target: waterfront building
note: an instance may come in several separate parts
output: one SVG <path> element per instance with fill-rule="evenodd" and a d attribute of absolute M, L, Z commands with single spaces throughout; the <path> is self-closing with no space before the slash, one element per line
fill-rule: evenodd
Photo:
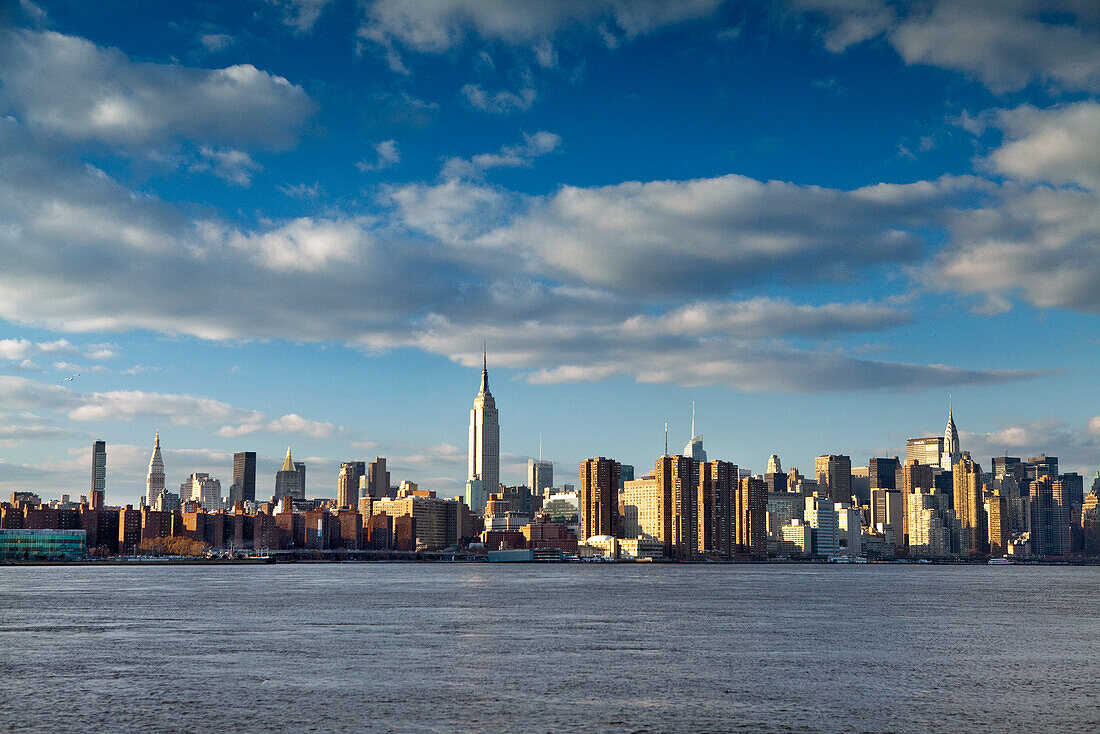
<path fill-rule="evenodd" d="M 836 509 L 838 523 L 837 528 L 838 545 L 840 554 L 846 554 L 854 557 L 863 555 L 862 540 L 862 515 L 858 508 L 840 504 Z"/>
<path fill-rule="evenodd" d="M 487 357 L 483 352 L 483 368 L 479 390 L 470 413 L 468 464 L 468 480 L 480 480 L 484 491 L 491 494 L 497 492 L 500 485 L 499 468 L 499 428 L 498 413 L 494 398 L 489 389 L 487 370 Z M 481 513 L 485 507 L 470 505 L 474 512 Z"/>
<path fill-rule="evenodd" d="M 962 555 L 987 555 L 989 549 L 987 535 L 988 522 L 985 516 L 979 465 L 973 462 L 968 455 L 963 455 L 953 467 L 953 481 L 954 487 L 953 502 L 956 515 L 966 536 L 966 546 L 959 549 Z"/>
<path fill-rule="evenodd" d="M 411 517 L 416 522 L 411 531 L 415 537 L 415 545 L 408 550 L 440 550 L 457 545 L 462 537 L 468 537 L 467 531 L 463 527 L 463 516 L 460 510 L 460 503 L 454 500 L 441 499 L 434 496 L 434 492 L 419 490 L 410 496 L 377 500 L 373 502 L 373 513 L 383 513 L 394 520 L 394 531 L 396 536 L 399 530 L 398 519 L 402 517 Z M 398 549 L 404 549 L 400 539 L 397 542 Z"/>
<path fill-rule="evenodd" d="M 147 489 L 145 497 L 145 504 L 152 505 L 157 496 L 165 490 L 165 475 L 158 430 L 155 435 L 155 442 L 152 454 L 150 459 L 146 485 Z"/>
<path fill-rule="evenodd" d="M 667 557 L 690 561 L 696 555 L 699 543 L 698 514 L 698 500 L 699 462 L 689 457 L 681 455 L 665 456 L 655 462 L 654 476 L 661 491 L 663 508 L 662 539 L 665 544 Z"/>
<path fill-rule="evenodd" d="M 1034 555 L 1048 557 L 1062 557 L 1070 554 L 1070 508 L 1066 502 L 1062 483 L 1048 474 L 1044 474 L 1030 483 L 1030 531 L 1031 551 Z"/>
<path fill-rule="evenodd" d="M 767 490 L 763 480 L 758 477 L 747 477 L 740 480 L 736 496 L 736 553 L 747 555 L 755 559 L 763 559 L 767 552 Z"/>
<path fill-rule="evenodd" d="M 87 553 L 86 531 L 82 529 L 67 529 L 63 530 L 20 528 L 18 529 L 0 529 L 0 558 L 11 559 L 32 559 L 40 557 L 52 557 L 62 556 L 71 558 L 83 556 Z"/>
<path fill-rule="evenodd" d="M 811 554 L 813 550 L 812 545 L 812 528 L 799 519 L 795 519 L 781 528 L 781 543 L 779 549 L 781 554 L 794 558 L 800 558 Z"/>
<path fill-rule="evenodd" d="M 579 497 L 577 491 L 555 491 L 546 496 L 543 503 L 542 510 L 553 522 L 561 523 L 571 526 L 577 526 L 579 522 Z"/>
<path fill-rule="evenodd" d="M 303 472 L 299 472 L 292 458 L 290 446 L 280 469 L 276 474 L 274 499 L 277 503 L 285 497 L 301 500 L 305 499 L 303 480 Z"/>
<path fill-rule="evenodd" d="M 908 550 L 911 557 L 937 558 L 948 557 L 953 553 L 951 524 L 958 525 L 953 512 L 938 505 L 937 497 L 931 492 L 917 492 L 909 495 L 907 507 L 909 535 Z M 941 498 L 947 497 L 941 494 Z"/>
<path fill-rule="evenodd" d="M 655 477 L 649 476 L 625 482 L 623 492 L 624 513 L 621 522 L 621 535 L 626 538 L 634 538 L 641 537 L 664 542 L 664 504 L 662 490 Z"/>
<path fill-rule="evenodd" d="M 833 501 L 847 503 L 851 502 L 851 460 L 849 456 L 843 455 L 823 455 L 815 458 L 815 472 L 819 488 L 825 490 Z"/>
<path fill-rule="evenodd" d="M 595 457 L 579 463 L 579 520 L 580 530 L 579 537 L 587 538 L 600 535 L 615 535 L 619 528 L 618 513 L 618 489 L 620 481 L 620 463 L 604 457 Z"/>
<path fill-rule="evenodd" d="M 805 521 L 812 531 L 812 555 L 821 558 L 830 558 L 839 554 L 839 521 L 835 502 L 828 498 L 818 495 L 805 497 Z"/>
<path fill-rule="evenodd" d="M 988 499 L 988 534 L 991 556 L 998 557 L 1007 555 L 1008 543 L 1011 537 L 1010 528 L 1010 515 L 1008 497 L 1002 493 L 1001 488 L 994 488 Z"/>
<path fill-rule="evenodd" d="M 235 452 L 233 463 L 233 478 L 229 494 L 230 506 L 235 507 L 237 502 L 256 502 L 256 451 Z"/>
<path fill-rule="evenodd" d="M 906 524 L 903 517 L 905 510 L 902 492 L 890 489 L 877 488 L 871 490 L 870 516 L 870 527 L 878 531 L 887 527 L 892 529 L 897 547 L 903 547 Z"/>
<path fill-rule="evenodd" d="M 366 475 L 366 463 L 362 461 L 341 462 L 337 491 L 337 508 L 355 508 L 358 504 L 361 479 Z"/>
<path fill-rule="evenodd" d="M 702 553 L 714 553 L 728 559 L 736 552 L 737 536 L 737 515 L 738 466 L 729 462 L 716 460 L 699 464 L 698 472 L 699 478 L 698 484 L 697 509 L 698 542 L 697 550 Z"/>
<path fill-rule="evenodd" d="M 106 453 L 106 443 L 102 440 L 95 440 L 92 445 L 91 489 L 92 497 L 97 493 L 105 493 L 106 462 L 107 458 Z"/>
<path fill-rule="evenodd" d="M 767 523 L 769 535 L 777 535 L 794 520 L 804 521 L 805 500 L 801 494 L 792 492 L 769 492 L 767 494 Z"/>
<path fill-rule="evenodd" d="M 950 468 L 950 465 L 944 466 L 944 439 L 941 435 L 931 437 L 911 438 L 907 440 L 906 449 L 906 462 L 915 461 L 920 464 L 942 468 Z"/>

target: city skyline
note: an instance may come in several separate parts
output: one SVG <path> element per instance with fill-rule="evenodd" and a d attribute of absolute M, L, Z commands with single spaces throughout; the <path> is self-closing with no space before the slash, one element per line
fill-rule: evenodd
<path fill-rule="evenodd" d="M 498 408 L 500 481 L 523 484 L 531 457 L 555 461 L 557 483 L 575 481 L 573 466 L 596 455 L 644 468 L 662 453 L 666 420 L 673 449 L 692 442 L 691 402 L 708 456 L 763 473 L 769 454 L 808 475 L 819 455 L 904 457 L 908 438 L 941 436 L 951 394 L 962 447 L 983 467 L 997 455 L 1058 454 L 1063 469 L 1091 477 L 1100 465 L 1100 407 L 1086 399 L 1100 383 L 1100 222 L 1100 12 L 1083 3 L 1052 17 L 1038 4 L 863 4 L 687 2 L 554 3 L 285 1 L 120 8 L 22 0 L 0 11 L 0 420 L 0 491 L 85 492 L 94 439 L 106 440 L 106 501 L 124 505 L 145 493 L 152 435 L 160 429 L 168 491 L 199 471 L 231 485 L 235 452 L 255 451 L 256 496 L 265 496 L 290 444 L 309 469 L 308 494 L 336 497 L 340 463 L 386 456 L 392 475 L 454 497 L 465 490 L 470 397 L 485 348 Z"/>

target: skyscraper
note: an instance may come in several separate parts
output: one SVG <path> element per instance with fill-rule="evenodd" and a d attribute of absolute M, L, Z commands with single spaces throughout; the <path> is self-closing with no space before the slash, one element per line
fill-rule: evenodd
<path fill-rule="evenodd" d="M 155 435 L 155 445 L 150 459 L 149 468 L 147 476 L 147 490 L 145 499 L 147 506 L 152 506 L 157 497 L 165 490 L 165 476 L 160 444 L 159 439 L 159 429 Z"/>
<path fill-rule="evenodd" d="M 234 453 L 233 476 L 233 481 L 230 488 L 230 507 L 235 506 L 236 502 L 241 501 L 255 502 L 256 496 L 255 492 L 256 470 L 256 452 L 247 451 Z"/>
<path fill-rule="evenodd" d="M 470 413 L 468 467 L 468 480 L 480 480 L 485 495 L 497 492 L 500 485 L 499 476 L 499 433 L 498 414 L 494 398 L 489 389 L 487 371 L 487 357 L 483 353 L 483 367 L 479 392 L 476 397 Z M 476 513 L 484 510 L 480 509 L 470 506 Z"/>
<path fill-rule="evenodd" d="M 539 460 L 531 459 L 528 460 L 528 486 L 533 494 L 537 495 L 541 495 L 545 489 L 553 487 L 553 462 L 548 460 L 544 461 L 540 458 Z"/>
<path fill-rule="evenodd" d="M 618 528 L 618 490 L 620 475 L 620 463 L 604 457 L 595 457 L 579 463 L 579 512 L 580 538 L 582 542 L 593 536 L 605 535 L 614 536 Z"/>
<path fill-rule="evenodd" d="M 306 466 L 304 462 L 293 462 L 294 468 L 299 475 L 299 481 L 303 499 L 304 500 L 306 488 Z"/>
<path fill-rule="evenodd" d="M 654 474 L 661 492 L 665 508 L 664 516 L 665 528 L 664 535 L 666 556 L 684 560 L 691 560 L 699 550 L 699 462 L 690 457 L 679 455 L 670 456 L 666 455 L 656 460 Z"/>
<path fill-rule="evenodd" d="M 952 469 L 959 461 L 962 455 L 960 445 L 958 432 L 953 419 L 953 411 L 949 407 L 949 416 L 945 431 L 943 446 L 943 459 L 941 462 L 941 467 L 947 469 Z"/>
<path fill-rule="evenodd" d="M 696 434 L 695 428 L 695 407 L 693 402 L 692 407 L 691 438 L 684 449 L 684 455 L 701 463 L 707 462 L 707 454 L 703 447 L 702 435 Z"/>
<path fill-rule="evenodd" d="M 962 555 L 988 555 L 988 522 L 984 507 L 980 467 L 970 459 L 969 455 L 963 455 L 953 468 L 954 499 L 954 509 L 967 538 L 966 546 L 959 549 Z"/>
<path fill-rule="evenodd" d="M 373 499 L 380 499 L 388 497 L 390 492 L 390 473 L 387 469 L 387 461 L 385 457 L 376 457 L 373 461 L 368 463 L 367 470 L 366 493 Z"/>
<path fill-rule="evenodd" d="M 716 460 L 699 465 L 699 486 L 698 509 L 699 543 L 698 548 L 701 552 L 716 553 L 730 559 L 736 550 L 738 514 L 737 510 L 738 468 L 733 463 Z"/>
<path fill-rule="evenodd" d="M 292 499 L 304 499 L 305 497 L 301 474 L 293 461 L 289 445 L 287 453 L 281 468 L 276 474 L 274 500 L 279 501 L 282 497 L 288 497 Z"/>
<path fill-rule="evenodd" d="M 850 503 L 852 494 L 851 487 L 851 460 L 849 456 L 843 455 L 823 455 L 815 458 L 815 472 L 819 486 L 827 489 L 830 499 L 836 502 Z"/>
<path fill-rule="evenodd" d="M 360 478 L 366 474 L 366 464 L 362 461 L 352 461 L 350 462 L 342 462 L 338 479 L 337 496 L 337 508 L 358 508 Z"/>
<path fill-rule="evenodd" d="M 767 491 L 763 480 L 756 477 L 747 477 L 740 480 L 736 497 L 736 535 L 737 551 L 757 559 L 765 559 L 767 551 Z"/>
<path fill-rule="evenodd" d="M 944 438 L 940 436 L 912 438 L 907 440 L 906 451 L 906 461 L 914 460 L 921 464 L 943 468 L 950 469 L 950 464 L 946 464 L 943 457 L 944 451 Z"/>
<path fill-rule="evenodd" d="M 104 440 L 95 440 L 92 445 L 92 460 L 91 493 L 99 492 L 101 493 L 105 491 L 106 456 L 106 445 Z"/>

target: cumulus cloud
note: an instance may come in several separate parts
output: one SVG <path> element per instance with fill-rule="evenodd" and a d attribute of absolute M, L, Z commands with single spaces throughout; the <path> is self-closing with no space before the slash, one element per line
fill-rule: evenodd
<path fill-rule="evenodd" d="M 109 360 L 118 356 L 115 345 L 106 343 L 98 343 L 79 345 L 73 343 L 66 339 L 62 339 L 46 342 L 33 342 L 24 338 L 0 339 L 0 359 L 21 362 L 40 355 L 79 355 L 92 360 Z"/>
<path fill-rule="evenodd" d="M 1094 425 L 1100 424 L 1100 417 L 1094 417 L 1085 425 L 1071 425 L 1058 418 L 1046 418 L 1019 424 L 1009 424 L 989 432 L 969 432 L 960 430 L 960 439 L 963 448 L 969 451 L 988 470 L 989 457 L 1006 455 L 1019 455 L 1024 458 L 1049 453 L 1057 454 L 1061 472 L 1076 470 L 1086 476 L 1086 490 L 1089 475 L 1095 468 L 1096 457 L 1100 449 L 1100 431 L 1093 430 Z"/>
<path fill-rule="evenodd" d="M 10 30 L 0 34 L 0 109 L 19 118 L 31 129 L 75 141 L 96 141 L 124 150 L 137 150 L 178 140 L 193 140 L 217 147 L 282 149 L 295 142 L 304 123 L 313 113 L 316 106 L 301 87 L 246 63 L 219 69 L 188 68 L 177 64 L 134 63 L 116 49 L 103 48 L 84 39 L 53 32 Z"/>
<path fill-rule="evenodd" d="M 988 168 L 1004 176 L 1023 181 L 1048 183 L 1057 185 L 1074 184 L 1100 192 L 1100 103 L 1088 101 L 1045 109 L 1040 109 L 1027 105 L 991 113 L 991 124 L 1004 131 L 1004 143 L 989 154 L 985 161 Z"/>
<path fill-rule="evenodd" d="M 599 188 L 566 187 L 532 205 L 527 215 L 486 236 L 486 241 L 530 250 L 552 273 L 619 292 L 731 292 L 761 278 L 789 277 L 806 281 L 833 280 L 873 264 L 914 262 L 926 247 L 916 229 L 936 222 L 938 208 L 949 203 L 957 192 L 953 181 L 870 187 L 851 192 L 729 175 L 716 178 L 681 181 L 630 182 Z"/>
<path fill-rule="evenodd" d="M 263 168 L 246 153 L 242 151 L 229 149 L 225 150 L 214 149 L 209 146 L 201 146 L 199 151 L 200 159 L 190 167 L 190 171 L 209 171 L 219 178 L 231 184 L 244 187 L 250 186 L 252 176 Z"/>
<path fill-rule="evenodd" d="M 881 0 L 792 0 L 793 9 L 824 20 L 823 37 L 827 48 L 838 53 L 852 45 L 882 34 L 908 64 L 926 64 L 962 72 L 977 79 L 996 92 L 1010 92 L 1036 82 L 1061 90 L 1100 91 L 1100 5 L 1084 0 L 1059 3 L 1056 10 L 1041 0 L 1004 0 L 997 2 L 956 2 L 952 0 L 936 0 L 926 3 L 896 4 Z"/>
<path fill-rule="evenodd" d="M 329 437 L 339 429 L 332 424 L 306 419 L 296 414 L 289 414 L 272 420 L 259 411 L 239 407 L 217 400 L 200 396 L 139 391 L 82 392 L 21 377 L 0 375 L 0 400 L 6 408 L 28 411 L 53 410 L 76 422 L 154 420 L 166 424 L 193 427 L 217 427 L 217 435 L 232 437 L 260 433 L 287 435 L 306 435 L 319 438 Z"/>
<path fill-rule="evenodd" d="M 332 0 L 268 0 L 268 2 L 277 7 L 282 13 L 284 23 L 299 32 L 306 33 L 311 31 L 321 15 Z"/>

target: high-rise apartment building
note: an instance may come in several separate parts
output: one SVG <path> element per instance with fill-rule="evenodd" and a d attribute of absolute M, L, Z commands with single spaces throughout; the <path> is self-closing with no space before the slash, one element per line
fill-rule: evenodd
<path fill-rule="evenodd" d="M 737 514 L 738 467 L 730 462 L 716 460 L 700 464 L 698 470 L 699 478 L 697 503 L 698 521 L 698 551 L 704 553 L 715 553 L 730 559 L 737 550 Z"/>
<path fill-rule="evenodd" d="M 664 536 L 667 557 L 688 560 L 694 557 L 699 546 L 698 508 L 699 462 L 689 457 L 678 455 L 666 456 L 656 460 L 654 475 L 660 488 L 665 506 L 664 517 L 665 521 Z"/>
<path fill-rule="evenodd" d="M 91 492 L 94 493 L 98 492 L 101 493 L 105 492 L 106 460 L 106 443 L 102 440 L 95 440 L 92 445 L 92 457 Z"/>
<path fill-rule="evenodd" d="M 765 558 L 767 553 L 767 490 L 764 481 L 758 477 L 747 477 L 740 480 L 736 496 L 736 536 L 737 552 L 759 560 Z"/>
<path fill-rule="evenodd" d="M 815 458 L 815 472 L 819 486 L 827 490 L 830 498 L 836 502 L 850 503 L 852 494 L 851 487 L 851 460 L 849 456 L 843 455 L 822 455 Z"/>
<path fill-rule="evenodd" d="M 954 466 L 953 471 L 954 494 L 953 495 L 955 512 L 965 533 L 967 542 L 965 548 L 959 548 L 962 555 L 988 555 L 988 541 L 987 536 L 988 522 L 985 514 L 982 490 L 980 466 L 971 460 L 969 456 L 963 455 Z"/>
<path fill-rule="evenodd" d="M 498 413 L 494 398 L 489 389 L 487 371 L 487 357 L 483 353 L 483 368 L 479 390 L 470 413 L 468 463 L 468 480 L 480 481 L 484 494 L 491 494 L 497 492 L 500 485 L 499 468 L 499 430 Z M 484 512 L 484 507 L 478 508 L 470 507 L 477 513 Z"/>
<path fill-rule="evenodd" d="M 277 503 L 283 497 L 294 499 L 305 499 L 305 495 L 302 475 L 304 471 L 300 473 L 293 461 L 290 447 L 288 447 L 287 453 L 280 470 L 276 473 L 274 498 Z"/>
<path fill-rule="evenodd" d="M 205 473 L 197 472 L 191 474 L 185 482 L 181 484 L 180 495 L 181 502 L 199 502 L 206 511 L 213 511 L 222 509 L 221 481 Z"/>
<path fill-rule="evenodd" d="M 159 429 L 155 435 L 155 442 L 153 451 L 150 460 L 147 476 L 147 488 L 145 502 L 147 506 L 152 506 L 157 496 L 165 490 L 165 478 L 164 467 L 159 439 Z"/>
<path fill-rule="evenodd" d="M 1064 483 L 1048 474 L 1044 474 L 1030 483 L 1031 544 L 1032 553 L 1039 556 L 1058 557 L 1069 555 L 1071 538 L 1070 523 L 1070 508 L 1066 500 Z"/>
<path fill-rule="evenodd" d="M 1000 557 L 1006 555 L 1009 541 L 1011 537 L 1010 529 L 1011 519 L 1007 495 L 1002 494 L 1001 488 L 995 488 L 988 500 L 988 534 L 991 556 Z"/>
<path fill-rule="evenodd" d="M 620 477 L 620 463 L 604 457 L 595 457 L 579 463 L 579 522 L 580 528 L 579 539 L 582 543 L 590 537 L 602 535 L 615 536 L 618 529 L 618 489 Z"/>
<path fill-rule="evenodd" d="M 366 473 L 366 464 L 362 461 L 353 461 L 349 462 L 342 462 L 338 478 L 337 497 L 337 508 L 353 508 L 358 507 L 360 480 Z"/>
<path fill-rule="evenodd" d="M 250 451 L 234 453 L 233 470 L 233 480 L 230 487 L 229 500 L 230 507 L 235 507 L 237 502 L 254 502 L 256 498 L 256 452 Z"/>

